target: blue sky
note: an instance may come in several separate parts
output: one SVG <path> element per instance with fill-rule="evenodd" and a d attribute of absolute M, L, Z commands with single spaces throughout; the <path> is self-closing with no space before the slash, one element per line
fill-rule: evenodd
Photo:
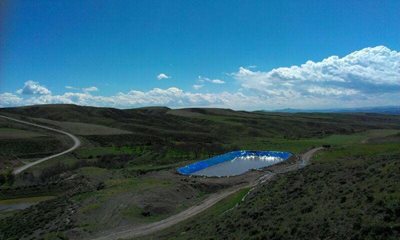
<path fill-rule="evenodd" d="M 171 1 L 27 1 L 9 0 L 1 3 L 0 54 L 0 106 L 13 106 L 46 103 L 73 103 L 85 105 L 108 106 L 125 108 L 149 105 L 166 105 L 172 107 L 201 106 L 229 107 L 239 109 L 273 109 L 285 107 L 318 108 L 345 106 L 398 105 L 400 93 L 400 16 L 400 1 Z M 339 56 L 336 60 L 330 56 Z M 315 64 L 306 64 L 310 60 Z"/>

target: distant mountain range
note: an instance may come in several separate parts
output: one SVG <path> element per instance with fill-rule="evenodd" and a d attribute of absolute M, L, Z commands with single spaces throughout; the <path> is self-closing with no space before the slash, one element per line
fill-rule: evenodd
<path fill-rule="evenodd" d="M 309 113 L 313 112 L 322 113 L 370 113 L 389 114 L 400 115 L 400 106 L 383 106 L 381 107 L 373 107 L 351 108 L 344 108 L 322 109 L 295 109 L 291 108 L 279 109 L 271 111 L 267 111 L 270 112 L 281 112 L 294 113 L 305 112 Z"/>

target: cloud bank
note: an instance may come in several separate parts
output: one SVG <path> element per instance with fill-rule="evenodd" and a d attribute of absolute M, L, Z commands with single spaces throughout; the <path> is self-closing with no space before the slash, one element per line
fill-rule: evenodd
<path fill-rule="evenodd" d="M 231 107 L 235 107 L 237 100 L 241 102 L 240 106 L 244 108 L 249 104 L 255 103 L 253 97 L 246 96 L 241 93 L 232 93 L 224 92 L 216 94 L 208 93 L 195 93 L 184 91 L 181 89 L 174 87 L 165 89 L 155 88 L 148 91 L 142 91 L 132 90 L 126 93 L 120 92 L 112 96 L 98 96 L 94 95 L 90 92 L 67 92 L 61 95 L 38 95 L 27 98 L 23 98 L 11 93 L 4 93 L 0 94 L 0 107 L 42 104 L 52 104 L 57 103 L 74 104 L 92 106 L 102 106 L 122 108 L 127 108 L 132 107 L 161 105 L 175 107 L 206 106 Z"/>
<path fill-rule="evenodd" d="M 399 92 L 400 88 L 400 53 L 382 46 L 371 48 L 366 48 L 352 53 L 344 57 L 332 56 L 325 59 L 319 62 L 308 61 L 300 66 L 282 67 L 267 72 L 257 71 L 253 71 L 247 68 L 240 67 L 238 72 L 233 73 L 232 76 L 239 81 L 244 88 L 250 89 L 267 96 L 282 96 L 286 97 L 311 96 L 334 96 L 338 97 L 343 96 L 351 96 L 360 97 L 370 95 L 376 95 L 393 92 Z"/>
<path fill-rule="evenodd" d="M 240 67 L 237 71 L 229 75 L 240 85 L 239 89 L 229 92 L 205 93 L 186 91 L 177 87 L 172 87 L 164 89 L 156 88 L 146 91 L 133 90 L 126 92 L 120 92 L 111 96 L 104 96 L 94 95 L 99 90 L 95 87 L 82 88 L 80 92 L 68 92 L 58 95 L 54 95 L 45 87 L 34 81 L 27 81 L 22 88 L 13 93 L 0 93 L 0 106 L 4 107 L 37 104 L 62 103 L 70 103 L 82 105 L 105 106 L 124 108 L 157 105 L 163 105 L 171 107 L 225 107 L 250 110 L 259 109 L 271 109 L 291 107 L 296 108 L 362 107 L 367 106 L 400 105 L 400 53 L 383 46 L 378 46 L 353 52 L 343 57 L 333 56 L 324 59 L 318 62 L 308 61 L 298 66 L 276 68 L 269 71 L 258 71 L 251 67 Z M 194 91 L 201 90 L 205 83 L 224 84 L 225 80 L 213 79 L 199 76 L 198 83 L 192 86 Z M 158 74 L 158 79 L 170 78 L 165 74 Z M 66 89 L 78 90 L 71 87 Z"/>

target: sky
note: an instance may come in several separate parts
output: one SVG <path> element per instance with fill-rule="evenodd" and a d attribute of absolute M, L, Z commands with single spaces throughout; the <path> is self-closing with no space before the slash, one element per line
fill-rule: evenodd
<path fill-rule="evenodd" d="M 146 106 L 191 107 L 220 107 L 247 110 L 294 108 L 310 109 L 400 105 L 400 1 L 343 1 L 339 0 L 331 1 L 250 1 L 225 0 L 179 1 L 110 1 L 98 0 L 94 1 L 70 0 L 47 1 L 5 0 L 0 2 L 0 107 L 7 107 L 39 104 L 62 103 L 123 108 L 130 108 Z"/>

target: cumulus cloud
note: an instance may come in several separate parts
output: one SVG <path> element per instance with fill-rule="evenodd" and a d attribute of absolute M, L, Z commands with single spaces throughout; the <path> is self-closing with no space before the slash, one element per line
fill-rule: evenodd
<path fill-rule="evenodd" d="M 186 91 L 176 87 L 171 87 L 166 89 L 156 88 L 146 91 L 131 90 L 127 92 L 122 92 L 109 96 L 91 95 L 95 88 L 90 88 L 91 91 L 75 92 L 67 92 L 58 95 L 48 94 L 33 94 L 29 96 L 21 97 L 11 93 L 4 93 L 0 94 L 0 99 L 1 107 L 20 106 L 24 105 L 47 104 L 61 103 L 68 104 L 74 104 L 92 106 L 102 106 L 122 108 L 128 108 L 146 106 L 163 105 L 171 107 L 205 107 L 209 106 L 238 108 L 250 105 L 259 105 L 261 102 L 259 98 L 246 95 L 240 92 L 232 93 L 227 92 L 213 93 L 197 93 Z"/>
<path fill-rule="evenodd" d="M 31 95 L 37 94 L 38 95 L 46 95 L 51 94 L 51 91 L 46 88 L 47 87 L 42 86 L 37 82 L 31 80 L 24 82 L 24 86 L 23 88 L 16 91 L 18 94 Z"/>
<path fill-rule="evenodd" d="M 46 88 L 37 82 L 27 81 L 22 89 L 17 90 L 18 94 L 8 93 L 0 93 L 0 107 L 38 104 L 61 103 L 69 103 L 82 105 L 116 107 L 121 108 L 161 105 L 172 107 L 224 107 L 249 110 L 262 109 L 273 109 L 290 107 L 295 108 L 363 107 L 368 106 L 400 105 L 400 53 L 382 46 L 372 48 L 367 48 L 351 53 L 344 57 L 332 56 L 317 62 L 310 61 L 298 66 L 276 68 L 269 71 L 260 71 L 247 67 L 240 67 L 238 71 L 230 75 L 240 83 L 240 88 L 232 92 L 202 93 L 186 91 L 177 87 L 172 87 L 164 89 L 156 88 L 146 91 L 132 90 L 115 94 L 110 96 L 92 95 L 98 89 L 94 87 L 81 88 L 65 87 L 72 90 L 83 90 L 79 92 L 66 92 L 55 96 Z M 206 78 L 199 76 L 196 83 L 192 86 L 194 90 L 199 90 L 208 83 L 222 84 L 223 80 Z"/>
<path fill-rule="evenodd" d="M 389 48 L 382 46 L 367 48 L 351 53 L 341 58 L 337 56 L 331 56 L 319 62 L 308 61 L 300 66 L 283 67 L 274 69 L 268 72 L 254 71 L 248 68 L 240 67 L 238 71 L 231 75 L 240 82 L 243 88 L 250 89 L 260 94 L 268 96 L 301 97 L 320 95 L 326 96 L 345 97 L 352 95 L 356 97 L 363 97 L 388 93 L 400 92 L 400 52 L 390 50 Z"/>
<path fill-rule="evenodd" d="M 160 73 L 157 77 L 158 80 L 167 79 L 171 78 L 171 77 L 164 73 Z"/>
<path fill-rule="evenodd" d="M 123 108 L 147 106 L 162 105 L 173 107 L 188 107 L 193 106 L 204 107 L 208 106 L 225 107 L 245 107 L 246 104 L 254 104 L 258 99 L 239 93 L 230 93 L 226 92 L 216 93 L 194 93 L 186 91 L 176 87 L 172 87 L 165 89 L 157 88 L 147 91 L 141 91 L 133 90 L 126 92 L 120 92 L 111 96 L 97 96 L 93 95 L 89 92 L 85 92 L 81 93 L 77 92 L 69 92 L 59 95 L 38 95 L 23 99 L 11 94 L 5 93 L 0 95 L 0 99 L 3 107 L 10 106 L 63 103 L 68 104 L 73 104 L 93 106 L 103 106 Z"/>
<path fill-rule="evenodd" d="M 225 82 L 225 81 L 218 79 L 211 79 L 206 77 L 198 76 L 198 82 L 202 83 L 207 82 L 213 83 L 216 84 L 224 84 Z"/>
<path fill-rule="evenodd" d="M 15 106 L 20 105 L 23 100 L 22 98 L 14 94 L 6 92 L 7 93 L 0 93 L 0 107 Z"/>

